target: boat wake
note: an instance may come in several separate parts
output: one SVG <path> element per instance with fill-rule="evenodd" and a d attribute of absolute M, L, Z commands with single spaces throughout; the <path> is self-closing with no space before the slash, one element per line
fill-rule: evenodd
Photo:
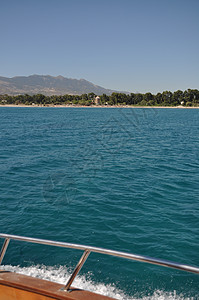
<path fill-rule="evenodd" d="M 113 284 L 108 284 L 96 283 L 92 280 L 87 278 L 83 275 L 81 276 L 77 276 L 74 282 L 73 286 L 86 290 L 110 297 L 115 299 L 122 300 L 181 300 L 185 299 L 184 295 L 177 295 L 175 291 L 169 293 L 164 291 L 156 290 L 152 296 L 143 296 L 135 297 L 129 296 L 123 291 L 119 289 Z M 41 265 L 37 265 L 28 267 L 24 267 L 8 265 L 1 265 L 1 269 L 8 271 L 15 272 L 26 275 L 43 279 L 62 284 L 65 284 L 70 275 L 69 271 L 66 266 L 53 267 Z M 188 300 L 192 300 L 192 298 L 186 298 Z"/>

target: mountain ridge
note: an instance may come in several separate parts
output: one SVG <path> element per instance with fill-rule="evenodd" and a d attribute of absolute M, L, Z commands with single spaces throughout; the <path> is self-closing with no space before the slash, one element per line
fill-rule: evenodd
<path fill-rule="evenodd" d="M 92 92 L 98 95 L 106 94 L 109 95 L 117 91 L 109 89 L 104 88 L 98 85 L 96 85 L 91 82 L 84 79 L 79 79 L 67 78 L 60 75 L 56 76 L 46 75 L 40 75 L 35 74 L 27 76 L 15 76 L 10 78 L 6 77 L 0 76 L 0 94 L 16 95 L 21 94 L 31 94 L 29 95 L 38 94 L 43 94 L 47 96 L 55 95 L 59 95 L 70 94 L 75 95 L 75 94 L 79 95 Z"/>

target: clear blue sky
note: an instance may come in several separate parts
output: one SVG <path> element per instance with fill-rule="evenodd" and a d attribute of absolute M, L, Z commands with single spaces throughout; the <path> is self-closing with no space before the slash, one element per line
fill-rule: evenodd
<path fill-rule="evenodd" d="M 31 0 L 0 0 L 0 76 L 12 77 L 17 75 L 48 74 L 54 76 L 60 75 L 78 79 L 83 78 L 103 87 L 118 90 L 124 90 L 132 92 L 150 92 L 155 93 L 159 91 L 195 88 L 199 90 L 199 0 Z"/>

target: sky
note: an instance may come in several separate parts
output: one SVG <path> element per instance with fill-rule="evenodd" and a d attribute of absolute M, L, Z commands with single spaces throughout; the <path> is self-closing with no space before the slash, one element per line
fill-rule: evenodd
<path fill-rule="evenodd" d="M 57 76 L 61 75 L 68 78 L 85 79 L 103 87 L 120 91 L 139 92 L 143 93 L 148 92 L 155 93 L 165 91 L 185 90 L 189 88 L 199 89 L 199 0 L 16 0 L 0 0 L 0 76 L 10 77 L 17 76 L 26 76 L 34 74 Z"/>

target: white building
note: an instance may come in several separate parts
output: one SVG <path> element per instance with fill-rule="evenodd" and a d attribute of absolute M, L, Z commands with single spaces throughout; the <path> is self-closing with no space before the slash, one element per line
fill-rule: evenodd
<path fill-rule="evenodd" d="M 96 96 L 94 101 L 96 105 L 99 105 L 100 103 L 100 97 L 98 96 Z"/>

